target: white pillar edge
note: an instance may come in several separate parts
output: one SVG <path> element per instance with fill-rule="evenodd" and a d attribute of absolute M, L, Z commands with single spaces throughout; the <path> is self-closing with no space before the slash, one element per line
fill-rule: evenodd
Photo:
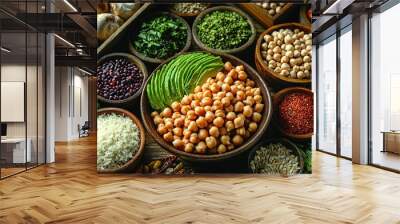
<path fill-rule="evenodd" d="M 46 146 L 46 163 L 51 163 L 55 162 L 55 102 L 55 43 L 53 34 L 50 33 L 46 35 L 46 43 L 47 47 L 46 58 L 47 65 L 46 70 L 46 103 Z"/>
<path fill-rule="evenodd" d="M 352 28 L 352 59 L 353 63 L 352 70 L 353 75 L 352 82 L 352 93 L 353 97 L 352 104 L 352 159 L 353 163 L 362 164 L 368 164 L 368 90 L 368 15 L 365 14 L 353 19 Z"/>

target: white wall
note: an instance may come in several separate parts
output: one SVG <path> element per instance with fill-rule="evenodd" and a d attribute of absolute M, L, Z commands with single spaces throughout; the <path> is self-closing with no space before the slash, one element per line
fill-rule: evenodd
<path fill-rule="evenodd" d="M 69 89 L 69 76 L 67 75 L 69 70 L 67 67 L 56 67 L 55 70 L 55 128 L 55 141 L 64 141 L 68 140 L 68 131 L 69 133 L 68 126 L 69 128 L 68 121 L 69 114 L 68 110 L 69 106 L 68 102 L 69 98 L 68 94 L 69 92 L 68 87 Z"/>
<path fill-rule="evenodd" d="M 4 81 L 16 81 L 25 82 L 25 76 L 26 72 L 25 69 L 25 64 L 23 65 L 15 64 L 1 65 L 1 80 Z M 14 122 L 10 123 L 7 123 L 7 137 L 25 137 L 25 123 L 23 122 Z M 6 110 L 6 108 L 1 108 L 1 110 Z"/>
<path fill-rule="evenodd" d="M 72 113 L 74 115 L 72 121 L 72 136 L 74 136 L 74 138 L 77 138 L 79 134 L 77 128 L 78 124 L 83 125 L 87 120 L 88 122 L 88 78 L 83 76 L 80 72 L 76 75 L 76 71 L 75 69 L 74 81 L 73 85 L 75 86 L 73 94 L 76 94 L 73 96 L 75 107 L 72 109 L 76 111 Z"/>
<path fill-rule="evenodd" d="M 25 82 L 7 82 L 1 81 L 1 108 L 3 108 L 1 111 L 1 122 L 24 122 L 25 120 L 24 116 L 25 100 Z"/>
<path fill-rule="evenodd" d="M 36 75 L 36 67 L 27 65 L 27 69 L 25 65 L 16 64 L 5 64 L 1 66 L 1 81 L 8 82 L 26 82 L 25 78 L 26 74 L 26 69 L 28 73 L 28 83 L 29 87 L 35 86 L 35 88 L 27 88 L 27 107 L 31 107 L 28 112 L 36 111 L 37 101 L 36 96 L 36 81 L 31 77 L 31 73 Z M 7 133 L 8 137 L 25 137 L 25 122 L 8 122 L 7 125 Z M 36 113 L 27 113 L 28 128 L 33 127 L 36 131 L 36 123 L 37 117 Z M 6 110 L 8 108 L 1 108 L 2 110 Z M 28 138 L 30 133 L 28 129 Z"/>
<path fill-rule="evenodd" d="M 36 66 L 14 63 L 2 64 L 1 69 L 1 82 L 22 82 L 26 83 L 26 110 L 27 120 L 24 122 L 6 122 L 7 126 L 7 138 L 25 138 L 25 134 L 29 140 L 30 139 L 32 154 L 32 161 L 35 162 L 37 157 L 40 163 L 44 163 L 44 151 L 45 145 L 44 138 L 45 132 L 44 127 L 45 123 L 43 109 L 44 111 L 44 94 L 45 90 L 43 88 L 44 84 L 43 80 L 44 76 L 41 66 L 37 67 Z M 1 110 L 8 110 L 11 108 L 1 108 Z M 22 112 L 25 113 L 25 105 Z M 36 153 L 40 153 L 38 157 Z M 1 97 L 7 97 L 6 95 Z"/>
<path fill-rule="evenodd" d="M 80 71 L 75 68 L 67 67 L 56 67 L 56 76 L 55 107 L 55 141 L 70 141 L 79 138 L 78 125 L 83 125 L 85 121 L 88 121 L 88 79 Z"/>

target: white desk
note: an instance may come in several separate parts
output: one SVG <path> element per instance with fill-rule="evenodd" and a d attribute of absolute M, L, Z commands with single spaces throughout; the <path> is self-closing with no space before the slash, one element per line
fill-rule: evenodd
<path fill-rule="evenodd" d="M 27 142 L 26 153 L 25 150 L 25 138 L 4 138 L 6 139 L 1 139 L 2 151 L 4 146 L 5 147 L 13 147 L 12 150 L 12 163 L 20 163 L 31 162 L 31 150 L 32 142 L 30 138 L 27 138 Z"/>

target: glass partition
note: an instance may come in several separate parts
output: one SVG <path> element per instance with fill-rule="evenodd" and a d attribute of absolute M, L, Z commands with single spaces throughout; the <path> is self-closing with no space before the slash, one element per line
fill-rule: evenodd
<path fill-rule="evenodd" d="M 46 57 L 45 46 L 45 35 L 15 18 L 10 14 L 0 11 L 0 45 L 1 49 L 0 66 L 0 88 L 1 92 L 0 103 L 1 140 L 0 149 L 0 177 L 1 179 L 37 166 L 37 165 L 45 163 L 45 72 L 44 66 Z M 27 7 L 27 1 L 1 1 L 0 7 L 4 7 L 18 9 L 23 17 L 23 12 L 34 13 L 41 11 L 42 1 L 29 2 Z"/>
<path fill-rule="evenodd" d="M 336 134 L 337 130 L 336 123 L 336 99 L 337 95 L 336 86 L 336 36 L 334 35 L 319 45 L 318 50 L 318 81 L 317 85 L 318 97 L 318 109 L 317 113 L 318 119 L 318 136 L 317 143 L 318 141 L 317 149 L 336 154 Z"/>
<path fill-rule="evenodd" d="M 38 155 L 38 140 L 37 136 L 38 132 L 37 125 L 38 119 L 38 106 L 37 108 L 38 103 L 37 98 L 38 100 L 38 90 L 37 86 L 38 82 L 38 51 L 37 46 L 38 36 L 36 32 L 30 32 L 26 34 L 28 39 L 27 44 L 28 53 L 27 70 L 27 96 L 26 100 L 27 105 L 26 109 L 27 113 L 27 138 L 28 146 L 27 150 L 31 150 L 31 157 L 30 162 L 26 163 L 28 168 L 33 167 L 37 165 Z"/>
<path fill-rule="evenodd" d="M 2 177 L 6 177 L 25 170 L 27 162 L 31 162 L 31 152 L 30 143 L 27 144 L 26 106 L 27 74 L 27 66 L 26 62 L 27 58 L 26 37 L 26 32 L 17 33 L 13 32 L 11 33 L 2 33 L 1 38 L 1 46 L 9 51 L 2 50 L 1 65 L 1 108 L 1 121 L 3 129 L 1 144 L 2 168 Z"/>
<path fill-rule="evenodd" d="M 400 171 L 400 101 L 398 97 L 400 94 L 400 72 L 398 52 L 400 51 L 400 45 L 394 43 L 398 42 L 398 29 L 393 29 L 398 26 L 398 21 L 400 21 L 400 4 L 399 4 L 379 14 L 375 14 L 371 19 L 371 78 L 370 117 L 371 123 L 370 127 L 371 147 L 371 160 L 372 164 Z"/>
<path fill-rule="evenodd" d="M 341 35 L 339 39 L 340 47 L 340 87 L 340 155 L 348 158 L 352 158 L 352 31 L 351 25 L 341 31 Z"/>
<path fill-rule="evenodd" d="M 38 165 L 46 163 L 46 150 L 45 137 L 46 111 L 45 107 L 46 105 L 45 101 L 46 97 L 46 86 L 45 82 L 46 82 L 45 66 L 46 54 L 45 49 L 46 41 L 44 33 L 38 33 L 38 53 L 37 76 L 37 159 Z"/>

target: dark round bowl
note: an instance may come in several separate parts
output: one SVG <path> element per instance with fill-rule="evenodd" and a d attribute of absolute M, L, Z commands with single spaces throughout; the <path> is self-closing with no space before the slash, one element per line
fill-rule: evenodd
<path fill-rule="evenodd" d="M 180 51 L 175 53 L 174 55 L 170 57 L 171 58 L 186 51 L 190 48 L 192 39 L 190 26 L 189 25 L 186 21 L 186 20 L 181 17 L 169 12 L 156 12 L 143 17 L 144 18 L 140 19 L 131 31 L 130 30 L 131 34 L 129 37 L 129 41 L 128 45 L 130 52 L 142 60 L 149 63 L 158 64 L 163 63 L 163 62 L 168 60 L 170 58 L 165 59 L 161 59 L 148 57 L 136 49 L 133 44 L 133 41 L 138 33 L 139 30 L 142 23 L 158 16 L 163 15 L 178 19 L 180 21 L 186 26 L 187 30 L 187 38 L 185 46 Z"/>
<path fill-rule="evenodd" d="M 298 92 L 299 93 L 304 93 L 313 96 L 313 95 L 312 91 L 306 88 L 298 87 L 290 87 L 281 90 L 275 94 L 274 94 L 273 98 L 274 112 L 273 118 L 273 122 L 281 134 L 295 141 L 306 141 L 310 140 L 313 134 L 314 133 L 299 134 L 295 134 L 289 133 L 282 128 L 280 124 L 278 116 L 279 104 L 281 103 L 285 96 L 289 94 Z"/>
<path fill-rule="evenodd" d="M 202 12 L 194 13 L 183 13 L 176 11 L 173 7 L 173 3 L 170 8 L 169 6 L 169 10 L 176 15 L 181 16 L 179 17 L 190 18 L 195 17 L 201 13 Z M 210 4 L 208 3 L 204 3 L 208 6 L 206 7 L 209 8 Z M 181 2 L 176 2 L 179 3 Z"/>
<path fill-rule="evenodd" d="M 131 159 L 122 166 L 114 169 L 98 169 L 97 171 L 100 173 L 113 173 L 124 172 L 133 171 L 138 165 L 139 164 L 144 152 L 145 140 L 145 131 L 140 121 L 135 115 L 128 111 L 123 109 L 117 108 L 104 108 L 97 111 L 97 116 L 101 115 L 102 114 L 110 114 L 112 113 L 128 117 L 133 121 L 138 128 L 139 132 L 140 144 L 138 149 Z"/>
<path fill-rule="evenodd" d="M 262 137 L 269 125 L 272 115 L 272 101 L 269 90 L 265 82 L 258 73 L 245 62 L 231 55 L 225 54 L 214 54 L 221 56 L 224 62 L 229 61 L 234 65 L 244 65 L 246 71 L 248 75 L 256 84 L 260 88 L 264 103 L 263 117 L 256 132 L 241 146 L 223 154 L 207 155 L 188 153 L 177 149 L 163 139 L 158 133 L 150 115 L 153 110 L 150 106 L 148 101 L 147 92 L 143 90 L 141 97 L 141 114 L 143 121 L 145 127 L 150 134 L 158 144 L 172 154 L 179 156 L 186 160 L 203 162 L 212 161 L 218 161 L 227 159 L 238 155 L 252 148 Z M 172 59 L 160 65 L 153 71 L 152 75 L 165 64 L 172 60 Z M 148 82 L 147 80 L 145 86 L 147 86 Z"/>
<path fill-rule="evenodd" d="M 101 65 L 101 64 L 110 59 L 117 58 L 122 58 L 120 57 L 126 58 L 131 62 L 137 66 L 142 73 L 143 75 L 143 81 L 141 86 L 140 89 L 138 89 L 136 93 L 129 97 L 125 99 L 119 100 L 112 100 L 102 97 L 104 96 L 97 95 L 97 99 L 105 103 L 117 106 L 121 106 L 126 105 L 132 102 L 137 99 L 140 95 L 144 87 L 144 84 L 148 76 L 147 68 L 146 67 L 143 62 L 134 56 L 130 54 L 124 53 L 112 53 L 107 55 L 106 55 L 101 58 L 97 61 L 97 66 Z"/>
<path fill-rule="evenodd" d="M 248 159 L 248 168 L 251 173 L 254 173 L 252 169 L 251 168 L 250 164 L 254 157 L 257 150 L 258 150 L 263 146 L 265 146 L 272 143 L 273 144 L 280 143 L 282 144 L 294 153 L 298 158 L 300 168 L 298 172 L 299 173 L 303 170 L 304 164 L 304 160 L 301 152 L 295 144 L 289 140 L 284 138 L 279 138 L 277 139 L 269 139 L 263 140 L 260 142 L 250 151 Z"/>
<path fill-rule="evenodd" d="M 259 37 L 256 43 L 255 57 L 255 61 L 256 67 L 259 73 L 264 77 L 270 81 L 274 83 L 279 84 L 286 86 L 290 85 L 293 86 L 306 86 L 311 84 L 311 79 L 296 79 L 282 76 L 278 74 L 269 68 L 267 63 L 264 60 L 261 54 L 261 46 L 264 41 L 263 37 L 267 34 L 270 34 L 277 30 L 289 28 L 287 29 L 298 29 L 307 33 L 311 33 L 311 26 L 307 26 L 299 23 L 284 23 L 286 24 L 281 24 L 273 26 L 264 31 Z"/>
<path fill-rule="evenodd" d="M 195 42 L 201 49 L 217 54 L 235 54 L 241 52 L 242 52 L 248 49 L 254 41 L 256 37 L 256 30 L 252 20 L 250 16 L 249 16 L 241 10 L 237 8 L 228 6 L 217 6 L 208 9 L 200 13 L 196 18 L 193 24 L 192 28 L 193 38 Z M 232 11 L 237 13 L 245 18 L 249 24 L 251 28 L 252 34 L 249 38 L 248 41 L 241 46 L 233 49 L 222 50 L 220 49 L 214 49 L 209 47 L 202 43 L 197 33 L 198 29 L 197 30 L 197 25 L 200 23 L 204 16 L 215 11 Z"/>

